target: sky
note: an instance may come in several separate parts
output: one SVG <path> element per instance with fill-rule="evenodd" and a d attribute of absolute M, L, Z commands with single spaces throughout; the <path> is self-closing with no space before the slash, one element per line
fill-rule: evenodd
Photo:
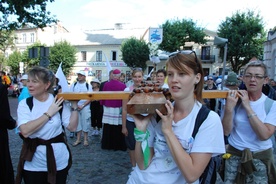
<path fill-rule="evenodd" d="M 199 26 L 211 30 L 216 31 L 220 23 L 238 11 L 244 12 L 250 9 L 259 14 L 263 19 L 266 31 L 276 26 L 275 9 L 275 0 L 219 0 L 154 0 L 56 0 L 52 3 L 48 3 L 47 7 L 47 11 L 50 11 L 52 15 L 56 15 L 56 18 L 61 21 L 62 24 L 68 31 L 94 29 L 103 29 L 114 28 L 114 23 L 123 23 L 126 27 L 133 28 L 139 28 L 158 27 L 163 24 L 166 20 L 185 19 L 192 19 Z"/>

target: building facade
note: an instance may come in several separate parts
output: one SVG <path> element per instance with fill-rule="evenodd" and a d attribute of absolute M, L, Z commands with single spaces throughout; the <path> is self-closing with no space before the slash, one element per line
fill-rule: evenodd
<path fill-rule="evenodd" d="M 107 62 L 109 62 L 112 68 L 117 68 L 126 74 L 129 79 L 131 69 L 126 65 L 122 59 L 122 54 L 120 49 L 121 45 L 125 39 L 132 37 L 139 39 L 143 38 L 147 43 L 149 40 L 148 29 L 142 28 L 137 29 L 118 27 L 116 23 L 116 28 L 103 30 L 90 30 L 75 32 L 68 32 L 60 23 L 43 29 L 33 28 L 28 28 L 17 30 L 16 32 L 18 39 L 16 42 L 16 48 L 21 51 L 24 51 L 30 45 L 36 42 L 40 42 L 50 48 L 55 42 L 65 40 L 77 49 L 77 53 L 76 55 L 77 61 L 75 64 L 69 77 L 70 83 L 76 80 L 76 73 L 81 70 L 87 72 L 88 80 L 90 80 L 95 77 L 102 81 L 107 80 L 108 74 Z M 194 50 L 199 58 L 201 59 L 205 75 L 218 75 L 222 70 L 222 60 L 219 56 L 219 51 L 213 43 L 217 32 L 206 30 L 208 43 L 201 45 L 191 42 L 186 42 L 184 48 L 179 49 L 187 49 Z M 160 62 L 156 64 L 156 69 L 164 68 L 169 53 L 163 52 L 159 55 Z M 149 74 L 155 64 L 149 60 L 147 63 L 147 67 L 145 74 Z"/>
<path fill-rule="evenodd" d="M 264 63 L 267 65 L 268 69 L 268 74 L 270 79 L 272 79 L 276 80 L 276 64 L 275 66 L 276 60 L 276 26 L 275 28 L 269 31 L 268 33 L 267 40 L 264 44 Z"/>

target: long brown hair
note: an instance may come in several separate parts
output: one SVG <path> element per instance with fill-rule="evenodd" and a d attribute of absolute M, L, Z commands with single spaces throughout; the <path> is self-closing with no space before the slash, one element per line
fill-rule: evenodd
<path fill-rule="evenodd" d="M 166 63 L 166 68 L 168 68 L 168 66 L 172 67 L 177 70 L 180 71 L 181 71 L 187 74 L 191 74 L 190 73 L 187 69 L 187 67 L 191 69 L 196 76 L 198 73 L 202 75 L 201 76 L 200 80 L 196 85 L 195 83 L 194 93 L 195 97 L 198 101 L 202 103 L 203 102 L 202 97 L 203 84 L 204 84 L 203 76 L 203 71 L 202 67 L 201 62 L 197 57 L 194 51 L 181 51 L 171 54 L 170 56 Z"/>

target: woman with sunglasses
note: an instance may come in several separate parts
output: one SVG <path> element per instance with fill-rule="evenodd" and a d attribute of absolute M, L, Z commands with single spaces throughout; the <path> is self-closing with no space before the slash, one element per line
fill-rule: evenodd
<path fill-rule="evenodd" d="M 155 110 L 161 118 L 160 122 L 154 126 L 151 120 L 151 116 L 135 115 L 134 117 L 136 128 L 134 131 L 136 141 L 135 150 L 135 157 L 137 165 L 131 174 L 127 183 L 132 184 L 137 183 L 141 184 L 152 183 L 177 184 L 190 183 L 199 183 L 199 178 L 205 169 L 212 156 L 224 153 L 225 149 L 223 138 L 223 131 L 220 118 L 214 111 L 210 111 L 206 119 L 200 127 L 194 139 L 192 136 L 196 118 L 202 104 L 203 74 L 202 66 L 193 52 L 177 52 L 170 56 L 166 64 L 168 79 L 169 90 L 175 102 L 167 101 L 165 105 L 167 110 L 167 114 L 162 114 L 159 110 Z"/>
<path fill-rule="evenodd" d="M 272 146 L 272 140 L 269 138 L 275 133 L 276 120 L 276 103 L 271 100 L 271 108 L 269 108 L 269 113 L 266 109 L 268 97 L 262 93 L 262 86 L 268 82 L 266 65 L 259 61 L 250 61 L 245 67 L 243 79 L 246 86 L 247 90 L 230 90 L 228 94 L 225 106 L 222 115 L 222 121 L 225 135 L 230 137 L 228 139 L 229 145 L 226 152 L 231 154 L 231 157 L 225 161 L 225 166 L 224 179 L 225 183 L 276 183 L 276 172 L 274 162 Z"/>

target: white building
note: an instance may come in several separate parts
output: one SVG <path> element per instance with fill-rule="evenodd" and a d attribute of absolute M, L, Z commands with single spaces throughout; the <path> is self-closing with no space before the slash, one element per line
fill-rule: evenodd
<path fill-rule="evenodd" d="M 268 33 L 267 40 L 264 44 L 264 62 L 268 67 L 268 74 L 270 79 L 272 79 L 276 80 L 276 45 L 276 26 L 275 28 L 269 31 Z"/>
<path fill-rule="evenodd" d="M 146 40 L 148 43 L 149 37 L 148 28 L 141 28 L 137 29 L 131 28 L 124 28 L 123 24 L 117 23 L 114 28 L 102 30 L 90 30 L 75 32 L 68 32 L 60 23 L 43 29 L 35 28 L 26 28 L 18 30 L 16 32 L 18 39 L 16 43 L 16 48 L 21 51 L 25 50 L 27 46 L 39 41 L 40 43 L 50 47 L 56 42 L 66 40 L 77 49 L 77 55 L 76 53 L 77 61 L 72 69 L 71 80 L 75 79 L 77 71 L 82 70 L 86 71 L 90 78 L 96 77 L 103 81 L 108 78 L 107 72 L 106 61 L 110 62 L 112 68 L 117 68 L 126 74 L 130 74 L 130 69 L 122 60 L 120 47 L 123 41 L 128 38 L 133 37 Z M 204 71 L 206 75 L 212 74 L 221 73 L 222 69 L 222 59 L 218 57 L 219 55 L 219 50 L 213 44 L 216 32 L 207 30 L 204 31 L 208 36 L 207 38 L 208 42 L 203 45 L 199 45 L 192 42 L 185 43 L 184 49 L 194 50 L 199 58 L 201 59 Z M 164 68 L 167 57 L 167 53 L 160 55 L 161 62 L 157 64 L 156 69 Z M 146 75 L 150 72 L 154 65 L 151 61 L 147 61 Z"/>

